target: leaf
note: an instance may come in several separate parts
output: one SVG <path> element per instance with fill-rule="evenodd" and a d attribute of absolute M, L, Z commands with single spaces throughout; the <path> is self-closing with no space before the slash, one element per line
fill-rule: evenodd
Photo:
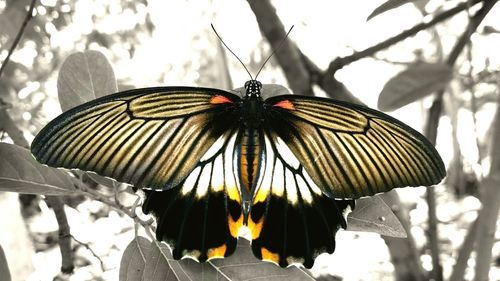
<path fill-rule="evenodd" d="M 86 51 L 71 54 L 64 62 L 59 73 L 57 84 L 59 101 L 62 109 L 64 111 L 84 103 L 106 95 L 114 93 L 118 91 L 114 72 L 111 65 L 103 54 L 97 51 Z M 96 174 L 88 173 L 89 177 L 97 183 L 103 185 L 110 187 L 116 187 L 116 181 Z"/>
<path fill-rule="evenodd" d="M 110 178 L 105 177 L 94 173 L 86 172 L 87 175 L 95 182 L 101 185 L 103 185 L 109 187 L 115 188 L 118 186 L 118 182 Z"/>
<path fill-rule="evenodd" d="M 347 220 L 347 231 L 353 231 L 372 232 L 387 236 L 403 238 L 408 237 L 405 230 L 398 219 L 389 206 L 378 196 L 372 196 L 374 197 L 363 198 L 356 201 L 356 206 L 353 212 L 349 213 Z"/>
<path fill-rule="evenodd" d="M 218 271 L 229 278 L 229 280 L 270 280 L 283 281 L 316 280 L 305 269 L 292 266 L 285 269 L 271 263 L 257 260 L 253 254 L 249 241 L 243 238 L 238 240 L 238 245 L 235 254 L 225 259 L 216 259 L 211 262 Z"/>
<path fill-rule="evenodd" d="M 251 249 L 250 242 L 244 238 L 240 238 L 235 253 L 229 257 L 222 259 L 215 259 L 205 263 L 201 263 L 188 259 L 178 261 L 173 260 L 169 249 L 166 245 L 162 244 L 160 249 L 170 266 L 171 273 L 161 272 L 161 274 L 157 272 L 156 277 L 168 275 L 168 278 L 162 279 L 146 279 L 144 275 L 142 281 L 150 280 L 152 281 L 161 280 L 175 281 L 210 280 L 230 281 L 247 280 L 269 280 L 284 281 L 315 280 L 306 270 L 294 266 L 284 269 L 277 266 L 271 263 L 257 260 L 253 254 Z M 150 270 L 145 270 L 144 274 L 148 277 L 153 276 L 147 272 Z M 155 267 L 167 267 L 163 263 Z"/>
<path fill-rule="evenodd" d="M 151 244 L 149 240 L 141 236 L 137 236 L 136 238 L 131 241 L 127 247 L 124 252 L 120 263 L 119 276 L 119 281 L 134 281 L 141 280 L 146 263 L 146 256 L 148 256 L 151 251 Z"/>
<path fill-rule="evenodd" d="M 72 194 L 76 191 L 70 177 L 66 172 L 40 164 L 32 156 L 28 150 L 19 146 L 5 143 L 0 143 L 0 159 L 2 159 L 2 165 L 0 165 L 0 191 L 6 191 L 30 194 L 49 195 L 63 195 Z"/>
<path fill-rule="evenodd" d="M 11 281 L 11 277 L 9 268 L 5 254 L 0 244 L 0 271 L 1 275 L 0 280 L 5 281 Z"/>
<path fill-rule="evenodd" d="M 113 93 L 117 92 L 117 86 L 115 76 L 112 67 L 104 55 L 97 51 L 85 51 L 71 54 L 64 62 L 59 73 L 57 84 L 59 100 L 63 111 L 67 110 L 88 101 Z"/>
<path fill-rule="evenodd" d="M 173 260 L 168 247 L 164 244 L 153 241 L 150 246 L 150 250 L 151 249 L 146 257 L 146 262 L 141 281 L 168 281 L 172 280 L 175 281 L 179 280 L 173 271 L 169 264 L 169 260 Z M 158 244 L 161 248 L 161 249 L 157 246 Z"/>
<path fill-rule="evenodd" d="M 442 63 L 429 63 L 421 62 L 410 66 L 405 70 L 399 73 L 388 81 L 384 87 L 378 99 L 378 108 L 383 111 L 392 111 L 410 103 L 420 99 L 436 91 L 444 88 L 452 78 L 452 68 L 449 66 Z"/>
<path fill-rule="evenodd" d="M 428 2 L 428 0 L 388 0 L 379 6 L 375 9 L 373 11 L 367 18 L 366 20 L 368 21 L 376 16 L 388 11 L 399 7 L 405 4 L 415 2 Z"/>

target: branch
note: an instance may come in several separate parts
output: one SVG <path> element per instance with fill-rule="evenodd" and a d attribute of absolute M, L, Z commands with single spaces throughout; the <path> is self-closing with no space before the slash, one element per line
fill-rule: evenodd
<path fill-rule="evenodd" d="M 301 56 L 302 60 L 308 71 L 311 78 L 311 82 L 317 85 L 326 93 L 328 97 L 340 100 L 363 105 L 365 104 L 357 98 L 346 88 L 344 84 L 340 82 L 332 75 L 328 75 L 327 72 L 323 71 L 312 62 L 306 55 L 301 52 Z"/>
<path fill-rule="evenodd" d="M 392 237 L 382 236 L 388 248 L 390 254 L 391 260 L 395 270 L 394 280 L 400 280 L 423 281 L 427 279 L 426 277 L 420 261 L 420 256 L 416 246 L 415 240 L 411 234 L 411 226 L 408 211 L 401 202 L 396 190 L 392 190 L 391 192 L 385 193 L 381 196 L 389 207 L 390 206 L 395 215 L 398 217 L 408 236 L 407 239 L 396 238 Z"/>
<path fill-rule="evenodd" d="M 33 13 L 34 7 L 36 3 L 36 0 L 32 0 L 27 13 L 18 33 L 15 38 L 6 58 L 5 59 L 2 64 L 0 68 L 0 77 L 1 77 L 4 70 L 10 59 L 10 57 L 19 43 L 21 38 L 28 23 L 32 18 L 33 17 Z"/>
<path fill-rule="evenodd" d="M 137 223 L 138 223 L 144 227 L 150 227 L 154 219 L 150 219 L 145 221 L 140 219 L 136 214 L 134 208 L 131 209 L 115 201 L 110 199 L 103 194 L 90 188 L 85 184 L 78 179 L 74 178 L 71 178 L 75 187 L 82 192 L 93 199 L 101 202 L 113 208 L 121 213 L 126 215 L 133 219 Z"/>
<path fill-rule="evenodd" d="M 68 235 L 73 239 L 73 240 L 79 244 L 84 247 L 91 252 L 92 255 L 100 262 L 101 270 L 104 272 L 106 269 L 103 261 L 88 244 L 82 242 L 77 239 L 71 234 Z"/>
<path fill-rule="evenodd" d="M 464 280 L 464 276 L 468 265 L 467 264 L 470 256 L 474 248 L 474 243 L 476 240 L 478 230 L 479 221 L 477 217 L 476 219 L 470 226 L 459 251 L 452 273 L 449 279 L 450 280 L 460 281 Z"/>
<path fill-rule="evenodd" d="M 500 94 L 498 94 L 497 109 L 494 120 L 492 133 L 491 152 L 491 165 L 489 173 L 481 185 L 482 192 L 481 196 L 483 204 L 478 216 L 479 224 L 477 238 L 477 247 L 476 251 L 477 255 L 475 271 L 476 269 L 475 281 L 489 280 L 488 276 L 490 269 L 492 257 L 492 250 L 495 238 L 496 227 L 500 206 L 500 192 L 497 191 L 500 186 L 500 98 Z M 498 76 L 498 86 L 500 86 L 500 76 Z"/>
<path fill-rule="evenodd" d="M 459 4 L 455 7 L 448 10 L 437 15 L 431 20 L 425 23 L 420 23 L 409 29 L 404 31 L 397 35 L 379 43 L 362 51 L 357 52 L 351 55 L 346 57 L 338 58 L 331 62 L 328 68 L 328 72 L 330 75 L 334 75 L 336 71 L 349 64 L 360 59 L 367 57 L 372 56 L 379 51 L 387 48 L 394 44 L 399 42 L 409 37 L 414 35 L 419 32 L 447 19 L 453 16 L 475 4 L 483 1 L 480 0 L 472 0 Z"/>
<path fill-rule="evenodd" d="M 290 87 L 294 93 L 311 96 L 314 95 L 311 85 L 311 82 L 307 70 L 302 62 L 300 53 L 294 43 L 287 37 L 280 48 L 279 46 L 286 34 L 284 27 L 281 21 L 278 17 L 275 9 L 272 5 L 269 0 L 247 0 L 256 17 L 260 29 L 270 44 L 271 45 L 271 49 L 276 51 L 275 55 L 279 64 L 283 70 Z"/>
<path fill-rule="evenodd" d="M 54 196 L 47 196 L 45 200 L 49 203 L 53 210 L 57 220 L 59 228 L 58 237 L 58 241 L 60 248 L 62 259 L 61 272 L 68 274 L 73 272 L 74 268 L 74 258 L 73 253 L 71 247 L 71 238 L 70 229 L 65 211 L 64 210 L 64 203 L 60 197 Z"/>
<path fill-rule="evenodd" d="M 426 194 L 426 198 L 429 206 L 428 210 L 429 216 L 429 224 L 428 233 L 431 252 L 433 263 L 433 278 L 436 280 L 443 280 L 442 270 L 439 257 L 440 252 L 439 248 L 435 202 L 435 196 L 433 188 L 428 188 Z M 484 18 L 495 4 L 497 0 L 486 0 L 476 14 L 472 17 L 466 30 L 456 42 L 446 61 L 449 66 L 453 66 L 466 45 L 470 38 Z M 425 135 L 430 142 L 435 145 L 437 136 L 437 130 L 443 105 L 442 97 L 445 90 L 441 90 L 437 95 L 430 109 L 429 116 L 425 128 Z M 467 7 L 475 2 L 471 3 L 465 3 Z"/>

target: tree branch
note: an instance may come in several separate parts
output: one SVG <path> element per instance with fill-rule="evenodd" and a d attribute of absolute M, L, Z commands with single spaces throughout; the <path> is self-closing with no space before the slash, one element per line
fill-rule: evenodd
<path fill-rule="evenodd" d="M 439 248 L 437 224 L 435 205 L 435 196 L 433 188 L 429 187 L 426 193 L 426 198 L 429 206 L 428 210 L 429 214 L 429 223 L 428 234 L 433 264 L 433 276 L 434 280 L 443 280 L 442 271 L 439 256 L 440 252 Z M 472 17 L 466 30 L 456 42 L 446 61 L 449 66 L 453 66 L 469 40 L 471 36 L 475 31 L 481 22 L 497 1 L 495 0 L 486 0 L 476 14 Z M 435 145 L 437 136 L 437 130 L 443 105 L 442 97 L 444 93 L 444 88 L 437 95 L 430 109 L 428 119 L 425 128 L 425 135 L 431 143 Z M 465 3 L 467 7 L 475 2 L 471 3 Z"/>
<path fill-rule="evenodd" d="M 72 235 L 70 233 L 70 237 L 77 243 L 84 247 L 89 251 L 90 251 L 93 256 L 100 262 L 101 270 L 104 272 L 106 269 L 103 261 L 88 244 L 82 242 L 77 239 Z"/>
<path fill-rule="evenodd" d="M 271 49 L 276 50 L 275 55 L 279 64 L 283 70 L 290 87 L 294 93 L 298 94 L 311 96 L 314 95 L 308 73 L 301 60 L 301 55 L 294 43 L 288 37 L 278 50 L 278 47 L 286 35 L 283 24 L 278 17 L 275 9 L 272 5 L 269 0 L 247 0 L 256 17 L 260 29 L 271 46 Z"/>
<path fill-rule="evenodd" d="M 36 0 L 32 0 L 25 18 L 20 28 L 20 29 L 15 38 L 10 49 L 9 49 L 7 57 L 5 59 L 0 67 L 0 77 L 1 77 L 4 70 L 10 59 L 10 57 L 19 43 L 21 38 L 28 23 L 32 18 L 33 16 L 33 12 L 36 2 Z"/>
<path fill-rule="evenodd" d="M 337 58 L 329 64 L 328 71 L 327 71 L 330 75 L 334 75 L 336 71 L 349 64 L 360 59 L 374 55 L 375 53 L 379 51 L 387 48 L 394 44 L 399 42 L 417 33 L 449 18 L 468 8 L 473 5 L 483 1 L 480 0 L 473 0 L 459 4 L 455 7 L 448 10 L 437 15 L 431 20 L 428 22 L 420 23 L 409 29 L 404 31 L 397 35 L 364 50 L 355 53 L 347 57 Z"/>
<path fill-rule="evenodd" d="M 72 273 L 74 269 L 74 258 L 73 253 L 71 247 L 71 238 L 70 229 L 65 211 L 64 210 L 64 203 L 60 197 L 54 196 L 47 196 L 45 200 L 49 203 L 53 210 L 57 220 L 59 228 L 58 235 L 58 243 L 60 247 L 61 256 L 62 256 L 61 272 L 66 273 Z"/>
<path fill-rule="evenodd" d="M 470 256 L 473 250 L 477 235 L 479 222 L 478 217 L 470 226 L 459 251 L 452 273 L 449 280 L 460 281 L 464 280 L 465 271 L 467 268 L 467 263 Z"/>
<path fill-rule="evenodd" d="M 481 195 L 482 203 L 482 208 L 479 213 L 478 219 L 479 223 L 477 238 L 477 247 L 476 251 L 477 255 L 475 271 L 476 269 L 475 281 L 482 281 L 489 280 L 489 274 L 492 258 L 492 250 L 495 238 L 496 227 L 500 206 L 500 193 L 498 190 L 500 186 L 500 98 L 500 94 L 498 94 L 497 109 L 494 120 L 492 134 L 491 151 L 490 155 L 491 159 L 491 165 L 489 173 L 480 186 L 483 191 Z M 498 76 L 498 87 L 500 87 L 500 76 Z"/>

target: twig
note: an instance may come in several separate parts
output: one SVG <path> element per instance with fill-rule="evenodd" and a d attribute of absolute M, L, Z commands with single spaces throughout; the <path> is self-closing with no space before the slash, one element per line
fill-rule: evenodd
<path fill-rule="evenodd" d="M 435 196 L 433 188 L 427 188 L 426 198 L 429 206 L 429 228 L 428 230 L 429 240 L 433 262 L 433 278 L 436 280 L 443 280 L 439 256 L 440 251 L 439 250 L 437 224 L 435 205 Z M 496 2 L 496 0 L 485 0 L 483 5 L 470 20 L 469 24 L 465 31 L 457 41 L 454 46 L 447 59 L 446 63 L 450 66 L 454 65 L 459 55 L 463 50 L 473 32 L 477 29 L 478 26 Z M 437 93 L 437 95 L 431 107 L 425 130 L 425 135 L 433 145 L 436 143 L 438 125 L 443 105 L 442 97 L 444 93 L 444 89 Z M 466 3 L 465 7 L 469 7 L 470 3 Z"/>
<path fill-rule="evenodd" d="M 411 234 L 411 226 L 408 211 L 401 202 L 397 192 L 393 190 L 393 191 L 383 194 L 382 197 L 384 201 L 391 209 L 403 226 L 408 236 L 407 239 L 395 238 L 394 237 L 382 236 L 388 248 L 392 262 L 395 268 L 394 277 L 395 280 L 402 280 L 423 281 L 428 279 L 426 277 L 420 261 L 420 256 L 416 246 L 415 240 Z"/>
<path fill-rule="evenodd" d="M 472 0 L 472 1 L 459 4 L 455 7 L 448 10 L 437 15 L 431 20 L 428 22 L 418 24 L 413 27 L 409 29 L 404 31 L 397 35 L 379 43 L 362 51 L 357 52 L 349 56 L 340 58 L 340 57 L 331 62 L 328 68 L 328 72 L 330 75 L 334 75 L 336 71 L 340 69 L 344 66 L 360 59 L 363 58 L 374 55 L 375 53 L 379 51 L 387 48 L 394 44 L 399 42 L 417 33 L 449 18 L 468 8 L 470 5 L 474 5 L 482 1 L 480 0 Z"/>
<path fill-rule="evenodd" d="M 460 281 L 464 280 L 465 271 L 467 267 L 468 260 L 474 248 L 474 243 L 476 240 L 477 232 L 479 221 L 477 217 L 476 219 L 470 226 L 459 251 L 456 260 L 452 273 L 449 280 Z"/>
<path fill-rule="evenodd" d="M 82 242 L 77 239 L 71 234 L 68 235 L 75 241 L 75 242 L 84 247 L 91 252 L 91 253 L 100 263 L 101 269 L 103 272 L 107 270 L 106 269 L 103 261 L 102 260 L 93 250 L 87 243 Z"/>
<path fill-rule="evenodd" d="M 438 281 L 443 281 L 443 273 L 439 255 L 440 253 L 437 216 L 436 215 L 436 199 L 434 187 L 430 186 L 431 187 L 427 187 L 426 194 L 426 200 L 428 207 L 428 224 L 427 235 L 429 240 L 429 244 L 432 260 L 433 265 L 431 275 L 432 279 Z"/>
<path fill-rule="evenodd" d="M 329 97 L 335 99 L 354 103 L 364 105 L 361 101 L 354 96 L 345 86 L 345 85 L 337 80 L 334 75 L 330 75 L 326 72 L 320 69 L 305 55 L 301 52 L 301 58 L 309 73 L 311 79 L 311 83 L 318 85 Z"/>
<path fill-rule="evenodd" d="M 121 204 L 117 204 L 114 200 L 110 199 L 105 195 L 101 193 L 90 188 L 82 182 L 75 178 L 71 178 L 74 185 L 77 189 L 93 199 L 101 202 L 128 216 L 138 223 L 145 227 L 149 227 L 152 224 L 153 220 L 151 219 L 145 221 L 140 219 L 135 213 L 135 212 Z"/>
<path fill-rule="evenodd" d="M 490 155 L 491 159 L 491 166 L 488 176 L 482 181 L 481 188 L 483 191 L 481 195 L 482 203 L 482 209 L 480 210 L 478 218 L 479 222 L 477 238 L 477 246 L 476 253 L 478 253 L 476 260 L 476 265 L 475 269 L 476 273 L 474 281 L 478 281 L 489 280 L 488 276 L 491 264 L 493 243 L 495 239 L 496 226 L 500 207 L 500 193 L 498 189 L 500 185 L 500 102 L 500 94 L 498 93 L 497 108 L 493 125 L 491 147 L 492 147 Z M 500 74 L 498 77 L 498 85 L 500 88 Z"/>
<path fill-rule="evenodd" d="M 28 23 L 32 18 L 33 16 L 33 12 L 36 2 L 36 0 L 32 0 L 25 18 L 21 26 L 19 31 L 14 40 L 11 47 L 8 52 L 7 56 L 3 62 L 0 68 L 0 78 L 6 66 L 10 59 L 10 57 L 19 43 L 21 38 Z"/>
<path fill-rule="evenodd" d="M 62 258 L 61 272 L 66 273 L 72 273 L 74 269 L 74 258 L 73 253 L 71 248 L 70 229 L 64 209 L 64 204 L 60 197 L 52 196 L 47 196 L 45 200 L 49 203 L 53 210 L 57 220 L 59 228 L 58 237 L 58 242 Z"/>

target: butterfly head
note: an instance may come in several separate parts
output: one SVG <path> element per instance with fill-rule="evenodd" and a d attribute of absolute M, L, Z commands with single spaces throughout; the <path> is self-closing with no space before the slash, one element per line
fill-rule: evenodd
<path fill-rule="evenodd" d="M 246 96 L 247 98 L 252 97 L 260 97 L 260 92 L 262 88 L 262 83 L 256 80 L 252 80 L 254 79 L 247 81 L 245 84 Z"/>

